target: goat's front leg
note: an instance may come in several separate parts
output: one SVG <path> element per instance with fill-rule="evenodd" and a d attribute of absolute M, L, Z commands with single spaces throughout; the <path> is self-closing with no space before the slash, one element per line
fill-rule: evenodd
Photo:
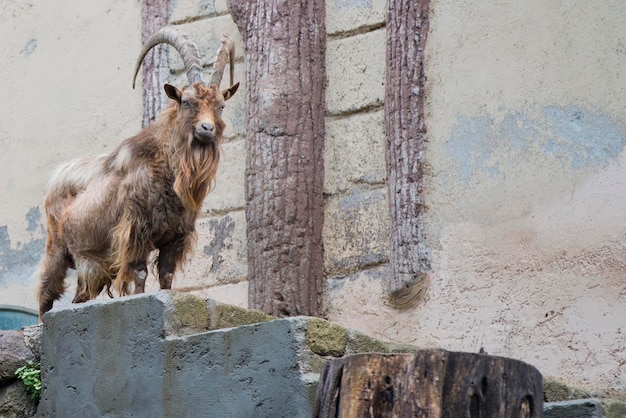
<path fill-rule="evenodd" d="M 177 241 L 176 242 L 164 247 L 159 250 L 158 265 L 159 281 L 161 289 L 171 289 L 174 273 L 177 265 L 183 257 L 184 253 L 185 245 Z"/>
<path fill-rule="evenodd" d="M 131 267 L 132 275 L 134 283 L 134 294 L 140 294 L 145 292 L 145 284 L 148 273 L 147 270 L 147 265 L 145 261 L 134 263 Z"/>

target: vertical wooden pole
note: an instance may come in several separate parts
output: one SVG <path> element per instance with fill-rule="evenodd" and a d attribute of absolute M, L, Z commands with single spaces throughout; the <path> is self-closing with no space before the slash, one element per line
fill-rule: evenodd
<path fill-rule="evenodd" d="M 160 45 L 151 50 L 146 56 L 143 63 L 143 91 L 144 113 L 142 123 L 142 127 L 146 127 L 166 106 L 168 100 L 163 90 L 168 74 L 168 68 L 163 65 L 167 63 L 167 50 L 164 46 Z M 168 24 L 169 20 L 169 0 L 143 0 L 141 5 L 142 25 L 142 43 L 152 34 Z"/>
<path fill-rule="evenodd" d="M 391 225 L 391 245 L 390 264 L 392 273 L 388 284 L 391 300 L 401 307 L 419 298 L 428 282 L 427 275 L 430 270 L 429 254 L 425 242 L 423 219 L 424 206 L 422 196 L 423 177 L 424 173 L 422 161 L 426 130 L 424 111 L 425 78 L 424 69 L 424 50 L 428 29 L 429 0 L 388 0 L 386 26 L 387 31 L 386 84 L 385 102 L 386 154 Z"/>
<path fill-rule="evenodd" d="M 259 0 L 229 0 L 229 9 L 244 39 L 246 67 L 246 114 L 247 118 L 246 157 L 246 209 L 248 256 L 249 307 L 277 316 L 305 315 L 320 316 L 322 307 L 323 261 L 322 242 L 324 165 L 323 161 L 325 101 L 325 58 L 326 40 L 324 0 L 269 1 Z"/>

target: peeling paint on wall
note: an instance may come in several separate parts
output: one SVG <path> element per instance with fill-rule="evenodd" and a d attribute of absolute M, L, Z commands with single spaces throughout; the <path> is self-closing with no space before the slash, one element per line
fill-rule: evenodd
<path fill-rule="evenodd" d="M 0 286 L 4 286 L 10 282 L 26 283 L 30 281 L 37 266 L 45 245 L 45 238 L 39 237 L 44 231 L 44 227 L 41 222 L 41 213 L 39 207 L 33 207 L 28 212 L 25 217 L 28 224 L 26 230 L 32 238 L 28 243 L 17 242 L 14 246 L 10 238 L 7 225 L 0 226 Z"/>
<path fill-rule="evenodd" d="M 541 145 L 546 153 L 564 162 L 569 161 L 572 170 L 578 170 L 587 167 L 601 168 L 611 161 L 617 158 L 626 144 L 626 124 L 615 121 L 605 114 L 599 113 L 589 113 L 576 106 L 571 106 L 564 108 L 553 106 L 542 109 L 548 124 L 548 135 Z"/>
<path fill-rule="evenodd" d="M 212 258 L 212 264 L 210 270 L 211 274 L 217 272 L 220 268 L 224 260 L 221 254 L 222 250 L 230 245 L 229 243 L 232 241 L 232 235 L 235 228 L 235 222 L 229 215 L 220 220 L 214 219 L 209 220 L 209 226 L 214 236 L 209 245 L 204 246 L 204 253 Z"/>
<path fill-rule="evenodd" d="M 548 106 L 535 113 L 508 113 L 499 122 L 492 116 L 469 117 L 458 115 L 449 140 L 444 147 L 451 165 L 456 168 L 462 181 L 467 185 L 474 176 L 483 176 L 495 177 L 506 174 L 507 168 L 502 162 L 514 161 L 521 163 L 529 158 L 524 156 L 533 152 L 539 152 L 555 162 L 574 171 L 590 168 L 595 169 L 601 168 L 617 158 L 626 144 L 626 123 L 618 121 L 599 111 L 589 111 L 575 105 L 565 107 Z M 504 153 L 511 158 L 503 161 Z"/>

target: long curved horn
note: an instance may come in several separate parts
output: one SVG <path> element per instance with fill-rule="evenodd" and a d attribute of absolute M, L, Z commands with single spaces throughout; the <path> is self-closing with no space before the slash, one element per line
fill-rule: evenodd
<path fill-rule="evenodd" d="M 230 37 L 228 34 L 223 34 L 221 40 L 221 45 L 217 52 L 212 72 L 210 84 L 216 84 L 218 88 L 220 86 L 227 60 L 229 60 L 230 80 L 230 84 L 232 87 L 234 80 L 234 69 L 235 47 L 234 41 Z"/>
<path fill-rule="evenodd" d="M 192 41 L 188 40 L 187 35 L 168 27 L 164 27 L 149 37 L 143 45 L 136 64 L 133 79 L 133 90 L 135 87 L 135 83 L 138 72 L 142 62 L 148 52 L 155 46 L 162 43 L 166 43 L 174 47 L 182 58 L 190 85 L 197 82 L 204 82 L 202 76 L 202 64 L 198 48 Z"/>

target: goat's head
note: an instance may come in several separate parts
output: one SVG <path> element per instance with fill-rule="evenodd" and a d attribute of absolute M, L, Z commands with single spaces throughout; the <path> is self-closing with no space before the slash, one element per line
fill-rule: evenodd
<path fill-rule="evenodd" d="M 166 43 L 172 45 L 179 53 L 183 61 L 189 82 L 189 85 L 180 89 L 170 84 L 165 84 L 164 89 L 168 97 L 177 102 L 176 117 L 184 122 L 185 135 L 202 144 L 210 143 L 221 138 L 225 125 L 221 117 L 225 102 L 233 96 L 239 87 L 239 83 L 234 83 L 234 42 L 228 35 L 224 34 L 214 62 L 212 75 L 209 83 L 204 83 L 202 75 L 202 64 L 197 46 L 184 35 L 170 28 L 166 27 L 158 31 L 147 39 L 143 46 L 136 64 L 133 82 L 133 88 L 141 64 L 148 51 L 160 43 Z M 220 83 L 228 60 L 230 67 L 230 87 L 220 92 Z"/>

